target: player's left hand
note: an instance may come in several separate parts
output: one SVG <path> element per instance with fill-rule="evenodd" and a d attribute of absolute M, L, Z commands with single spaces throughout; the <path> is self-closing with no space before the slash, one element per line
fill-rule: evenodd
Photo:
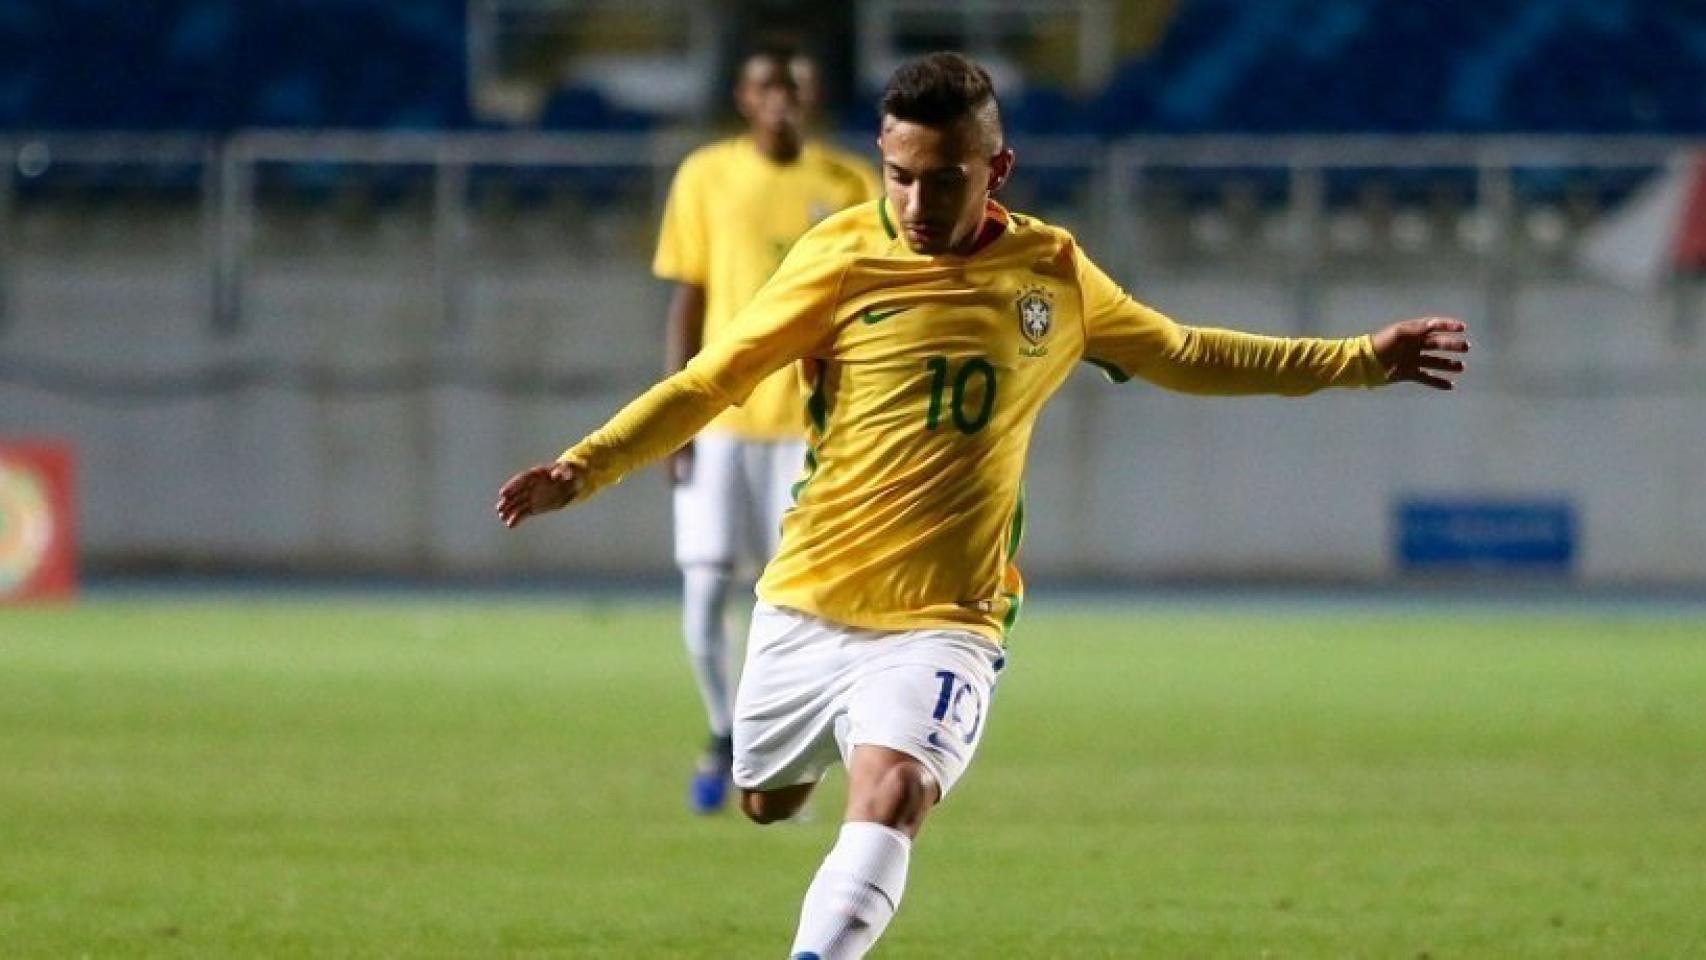
<path fill-rule="evenodd" d="M 1386 371 L 1389 382 L 1412 381 L 1439 390 L 1454 390 L 1454 376 L 1465 371 L 1464 361 L 1440 354 L 1469 352 L 1470 344 L 1466 337 L 1467 325 L 1458 319 L 1446 317 L 1426 317 L 1400 321 L 1374 333 L 1371 337 L 1376 357 Z"/>
<path fill-rule="evenodd" d="M 518 473 L 501 487 L 495 509 L 501 522 L 508 528 L 514 528 L 529 516 L 561 509 L 569 504 L 582 489 L 584 479 L 581 468 L 561 461 L 529 468 Z"/>

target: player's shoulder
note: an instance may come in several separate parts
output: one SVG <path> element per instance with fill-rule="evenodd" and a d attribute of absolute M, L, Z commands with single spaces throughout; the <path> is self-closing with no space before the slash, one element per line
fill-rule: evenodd
<path fill-rule="evenodd" d="M 1028 213 L 1003 208 L 1009 231 L 1017 238 L 1027 243 L 1043 245 L 1076 245 L 1076 240 L 1071 231 L 1066 227 L 1049 223 L 1038 217 Z"/>
<path fill-rule="evenodd" d="M 881 238 L 885 236 L 878 200 L 871 200 L 849 206 L 830 214 L 811 228 L 805 236 L 819 241 Z"/>
<path fill-rule="evenodd" d="M 1008 210 L 1006 214 L 1008 229 L 1014 246 L 1039 261 L 1050 261 L 1059 264 L 1062 269 L 1068 270 L 1072 268 L 1079 254 L 1078 242 L 1069 228 L 1048 223 L 1030 214 Z"/>
<path fill-rule="evenodd" d="M 878 251 L 888 243 L 877 199 L 849 206 L 829 215 L 814 225 L 796 242 L 791 258 L 807 257 L 844 262 Z"/>
<path fill-rule="evenodd" d="M 725 168 L 738 159 L 741 144 L 740 137 L 726 137 L 698 146 L 687 153 L 680 162 L 677 168 L 677 177 L 701 176 Z"/>

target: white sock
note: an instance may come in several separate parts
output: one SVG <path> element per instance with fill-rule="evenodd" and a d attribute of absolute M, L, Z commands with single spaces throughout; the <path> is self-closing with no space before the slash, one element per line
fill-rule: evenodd
<path fill-rule="evenodd" d="M 730 734 L 732 707 L 732 661 L 725 611 L 730 581 L 729 572 L 719 567 L 708 564 L 683 567 L 683 634 L 688 657 L 702 696 L 710 732 L 722 738 Z"/>
<path fill-rule="evenodd" d="M 899 906 L 906 880 L 911 840 L 898 830 L 874 822 L 848 822 L 842 826 L 837 843 L 826 857 L 806 893 L 792 954 L 796 959 L 802 955 L 823 960 L 854 960 L 864 955 L 878 939 Z"/>

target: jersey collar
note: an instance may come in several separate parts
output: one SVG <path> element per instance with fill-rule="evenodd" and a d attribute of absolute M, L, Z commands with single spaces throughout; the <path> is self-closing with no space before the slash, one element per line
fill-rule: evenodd
<path fill-rule="evenodd" d="M 1011 215 L 1003 206 L 992 199 L 986 200 L 986 210 L 984 220 L 980 227 L 977 242 L 970 254 L 965 256 L 973 256 L 987 248 L 1007 232 L 1011 225 Z M 891 240 L 899 240 L 898 232 L 889 214 L 886 196 L 879 198 L 877 207 L 880 224 L 886 236 Z"/>

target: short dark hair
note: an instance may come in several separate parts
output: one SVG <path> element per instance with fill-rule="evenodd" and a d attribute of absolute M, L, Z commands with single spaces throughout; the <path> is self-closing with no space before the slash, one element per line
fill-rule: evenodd
<path fill-rule="evenodd" d="M 958 53 L 938 52 L 905 61 L 892 75 L 882 94 L 880 109 L 883 116 L 931 126 L 946 126 L 970 115 L 993 122 L 995 132 L 999 132 L 999 107 L 990 75 L 973 60 Z"/>

